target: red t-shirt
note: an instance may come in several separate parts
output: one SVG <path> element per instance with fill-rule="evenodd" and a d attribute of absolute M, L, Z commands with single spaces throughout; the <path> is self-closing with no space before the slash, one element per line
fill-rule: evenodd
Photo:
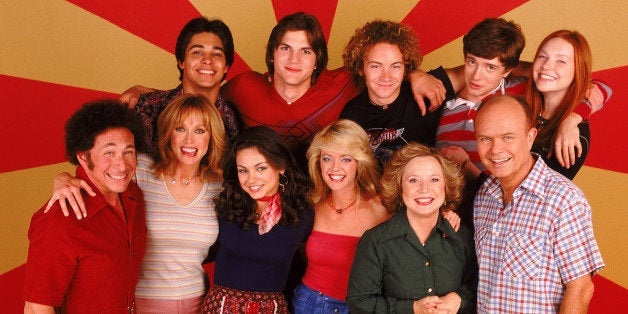
<path fill-rule="evenodd" d="M 355 85 L 352 74 L 341 68 L 336 70 L 324 70 L 319 76 L 315 84 L 299 99 L 289 104 L 280 96 L 268 78 L 268 74 L 262 74 L 255 72 L 245 72 L 229 80 L 223 87 L 221 91 L 222 96 L 238 109 L 245 127 L 257 126 L 261 125 L 270 127 L 280 134 L 295 154 L 304 154 L 312 138 L 315 133 L 332 122 L 337 120 L 341 110 L 348 101 L 358 95 L 361 90 Z"/>
<path fill-rule="evenodd" d="M 143 195 L 136 183 L 131 181 L 126 191 L 120 194 L 127 223 L 108 204 L 87 176 L 82 167 L 78 167 L 76 171 L 77 178 L 87 181 L 97 194 L 94 198 L 84 194 L 88 216 L 81 220 L 71 217 L 64 217 L 57 202 L 50 213 L 44 214 L 43 207 L 33 215 L 28 234 L 30 242 L 26 267 L 26 275 L 24 295 L 25 301 L 62 308 L 63 313 L 129 313 L 128 307 L 132 305 L 146 244 L 146 226 Z"/>

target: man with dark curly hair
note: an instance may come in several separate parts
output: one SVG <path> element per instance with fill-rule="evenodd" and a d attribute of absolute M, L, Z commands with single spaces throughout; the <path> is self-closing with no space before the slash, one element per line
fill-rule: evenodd
<path fill-rule="evenodd" d="M 59 311 L 66 313 L 87 313 L 92 312 L 115 313 L 128 312 L 134 308 L 134 295 L 145 250 L 146 228 L 143 194 L 133 179 L 137 165 L 136 151 L 144 151 L 144 129 L 137 114 L 120 103 L 111 99 L 84 104 L 66 123 L 66 154 L 69 161 L 77 166 L 76 177 L 86 181 L 96 193 L 96 197 L 84 197 L 90 215 L 83 220 L 68 219 L 64 217 L 59 205 L 55 204 L 52 213 L 44 214 L 45 205 L 33 215 L 28 234 L 30 242 L 27 263 L 24 296 L 26 313 L 52 313 Z"/>
<path fill-rule="evenodd" d="M 423 117 L 406 78 L 408 74 L 417 70 L 422 59 L 416 34 L 410 27 L 396 22 L 378 20 L 367 23 L 357 30 L 345 48 L 343 55 L 344 64 L 347 69 L 364 81 L 367 89 L 347 103 L 339 117 L 353 120 L 362 126 L 369 135 L 370 143 L 377 159 L 382 162 L 390 158 L 391 154 L 409 142 L 414 141 L 433 146 L 435 142 L 436 129 L 440 118 L 440 109 L 428 112 Z M 446 73 L 442 67 L 428 72 L 442 81 L 447 91 L 447 99 L 454 97 L 455 93 Z"/>

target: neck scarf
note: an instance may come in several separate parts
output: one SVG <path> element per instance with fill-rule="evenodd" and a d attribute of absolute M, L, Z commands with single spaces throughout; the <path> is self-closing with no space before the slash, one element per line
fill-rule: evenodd
<path fill-rule="evenodd" d="M 258 226 L 258 232 L 260 236 L 268 232 L 278 223 L 282 215 L 280 194 L 276 193 L 271 196 L 265 196 L 256 200 L 268 203 L 266 207 L 262 212 L 260 216 L 260 222 Z"/>

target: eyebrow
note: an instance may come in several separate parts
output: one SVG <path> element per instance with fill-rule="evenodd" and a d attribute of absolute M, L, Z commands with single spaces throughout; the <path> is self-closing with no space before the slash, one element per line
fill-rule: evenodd
<path fill-rule="evenodd" d="M 194 44 L 188 49 L 191 50 L 195 48 L 198 48 L 205 49 L 205 46 L 200 44 Z M 211 49 L 217 50 L 224 51 L 224 48 L 219 46 L 210 46 L 210 50 Z"/>

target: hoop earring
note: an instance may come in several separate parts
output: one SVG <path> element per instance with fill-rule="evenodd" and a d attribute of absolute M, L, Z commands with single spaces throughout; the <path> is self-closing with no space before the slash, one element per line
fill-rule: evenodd
<path fill-rule="evenodd" d="M 281 188 L 281 192 L 284 193 L 285 193 L 285 187 L 289 182 L 288 178 L 282 173 L 279 178 L 279 185 Z M 284 182 L 281 181 L 284 180 Z"/>

